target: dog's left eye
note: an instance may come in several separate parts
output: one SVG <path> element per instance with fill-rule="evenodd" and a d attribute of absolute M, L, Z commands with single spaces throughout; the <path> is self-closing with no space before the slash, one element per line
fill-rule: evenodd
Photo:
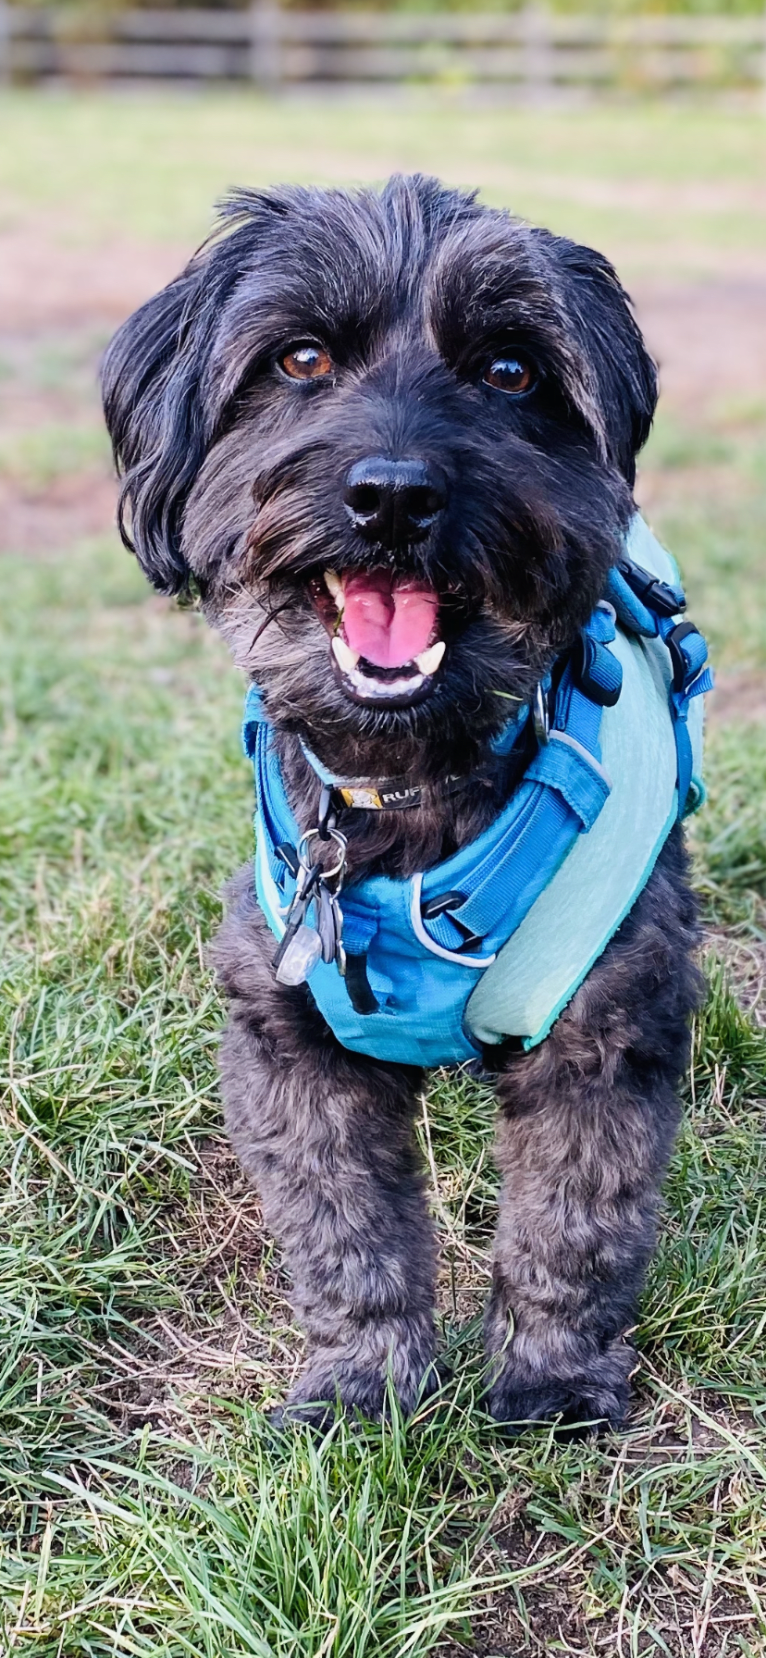
<path fill-rule="evenodd" d="M 534 375 L 531 365 L 513 353 L 492 359 L 485 369 L 483 376 L 483 382 L 510 395 L 519 396 L 530 390 L 534 382 Z"/>
<path fill-rule="evenodd" d="M 280 359 L 280 366 L 287 375 L 293 379 L 308 380 L 321 378 L 332 374 L 334 367 L 331 357 L 324 347 L 310 342 L 291 347 Z"/>

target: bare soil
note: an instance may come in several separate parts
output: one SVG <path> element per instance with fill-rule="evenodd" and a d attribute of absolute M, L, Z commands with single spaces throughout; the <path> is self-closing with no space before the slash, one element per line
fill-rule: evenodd
<path fill-rule="evenodd" d="M 634 286 L 633 292 L 639 321 L 660 368 L 661 396 L 676 414 L 693 418 L 736 399 L 737 403 L 764 398 L 766 386 L 766 268 L 757 275 L 739 276 L 735 273 L 704 281 L 658 281 Z"/>
<path fill-rule="evenodd" d="M 27 224 L 0 231 L 0 328 L 26 335 L 53 329 L 80 328 L 100 323 L 112 327 L 177 273 L 187 261 L 192 249 L 165 243 L 157 244 L 136 241 L 92 243 L 66 241 L 59 235 L 52 235 L 47 227 Z"/>
<path fill-rule="evenodd" d="M 737 723 L 766 724 L 766 674 L 757 670 L 716 672 L 715 689 L 706 701 L 706 716 L 712 726 Z"/>
<path fill-rule="evenodd" d="M 101 536 L 110 533 L 115 521 L 116 484 L 110 474 L 93 472 L 57 479 L 40 491 L 25 490 L 14 480 L 0 476 L 0 551 L 28 555 L 62 549 L 81 539 Z"/>

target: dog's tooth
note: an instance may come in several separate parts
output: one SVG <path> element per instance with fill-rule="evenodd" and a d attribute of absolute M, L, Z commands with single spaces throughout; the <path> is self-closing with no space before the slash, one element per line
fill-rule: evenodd
<path fill-rule="evenodd" d="M 324 570 L 324 581 L 336 605 L 338 611 L 342 611 L 345 602 L 342 582 L 336 573 L 331 570 Z"/>
<path fill-rule="evenodd" d="M 332 649 L 339 666 L 344 673 L 351 673 L 356 667 L 359 660 L 359 653 L 352 650 L 340 635 L 336 634 L 332 639 Z"/>
<path fill-rule="evenodd" d="M 414 660 L 422 675 L 429 676 L 435 673 L 441 662 L 446 648 L 444 640 L 438 640 L 431 646 L 416 656 Z"/>

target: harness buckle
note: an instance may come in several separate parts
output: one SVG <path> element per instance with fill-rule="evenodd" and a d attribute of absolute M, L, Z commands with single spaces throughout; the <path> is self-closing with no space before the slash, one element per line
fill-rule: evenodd
<path fill-rule="evenodd" d="M 667 618 L 685 611 L 687 603 L 686 597 L 682 589 L 662 581 L 630 560 L 624 559 L 618 564 L 618 569 L 633 592 L 649 610 L 653 610 L 657 615 Z"/>
<path fill-rule="evenodd" d="M 275 844 L 275 855 L 286 867 L 294 879 L 299 875 L 300 863 L 296 849 L 290 842 L 284 841 Z"/>
<path fill-rule="evenodd" d="M 326 841 L 331 838 L 336 828 L 337 816 L 333 801 L 334 791 L 332 785 L 323 782 L 321 786 L 318 811 L 317 831 L 321 840 Z"/>
<path fill-rule="evenodd" d="M 466 902 L 467 894 L 454 890 L 438 895 L 424 901 L 421 905 L 421 914 L 424 919 L 433 919 L 444 913 L 458 908 Z"/>
<path fill-rule="evenodd" d="M 622 666 L 618 658 L 613 655 L 606 645 L 598 642 L 584 628 L 579 635 L 574 648 L 572 660 L 573 673 L 580 689 L 589 700 L 601 707 L 614 707 L 618 702 L 622 687 Z"/>
<path fill-rule="evenodd" d="M 673 674 L 673 689 L 677 692 L 684 692 L 692 679 L 696 677 L 705 661 L 692 661 L 683 648 L 683 642 L 691 636 L 697 635 L 704 645 L 703 637 L 697 627 L 689 620 L 676 625 L 665 637 L 665 643 L 669 651 Z"/>

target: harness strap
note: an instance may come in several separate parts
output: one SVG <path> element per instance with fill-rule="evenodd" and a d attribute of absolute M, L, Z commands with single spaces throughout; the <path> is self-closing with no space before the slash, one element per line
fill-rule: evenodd
<path fill-rule="evenodd" d="M 284 896 L 285 879 L 290 867 L 289 860 L 279 849 L 284 846 L 292 850 L 294 827 L 285 796 L 280 766 L 269 740 L 270 728 L 258 687 L 252 684 L 248 687 L 243 720 L 243 745 L 246 755 L 253 760 L 257 803 L 265 832 L 262 841 L 272 879 L 280 894 Z"/>
<path fill-rule="evenodd" d="M 427 913 L 446 877 L 439 868 L 424 875 L 423 890 L 426 906 L 424 925 L 427 937 L 443 950 L 472 950 L 501 924 L 507 935 L 514 930 L 570 850 L 579 833 L 592 827 L 610 791 L 611 784 L 601 765 L 598 740 L 603 703 L 595 698 L 595 684 L 589 696 L 582 688 L 574 655 L 566 666 L 559 683 L 548 741 L 539 747 L 511 801 L 498 822 L 496 837 L 482 858 L 471 863 L 463 880 L 458 876 L 459 900 L 430 918 Z M 615 612 L 608 606 L 597 609 L 582 632 L 595 662 L 598 654 L 611 656 L 606 647 L 615 636 Z M 617 673 L 602 673 L 608 692 L 622 681 L 618 660 L 612 657 Z"/>
<path fill-rule="evenodd" d="M 659 631 L 670 652 L 673 678 L 670 700 L 678 765 L 678 815 L 681 820 L 697 803 L 697 798 L 690 798 L 693 768 L 693 751 L 688 729 L 689 705 L 692 699 L 712 689 L 714 684 L 713 675 L 707 663 L 707 644 L 698 629 L 690 622 L 675 623 L 670 619 L 660 619 Z"/>

